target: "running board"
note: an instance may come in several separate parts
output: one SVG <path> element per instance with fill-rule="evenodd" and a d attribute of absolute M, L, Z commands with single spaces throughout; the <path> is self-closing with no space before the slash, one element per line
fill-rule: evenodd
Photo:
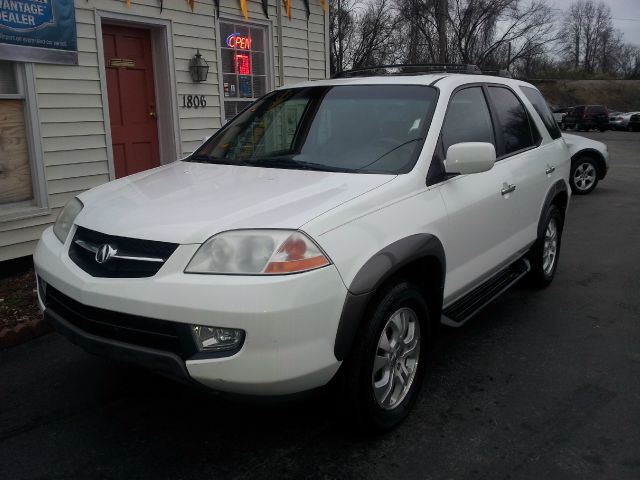
<path fill-rule="evenodd" d="M 521 258 L 480 285 L 444 309 L 441 319 L 441 322 L 445 325 L 453 327 L 459 327 L 463 325 L 476 314 L 485 306 L 496 298 L 509 288 L 529 272 L 531 268 L 528 260 Z"/>

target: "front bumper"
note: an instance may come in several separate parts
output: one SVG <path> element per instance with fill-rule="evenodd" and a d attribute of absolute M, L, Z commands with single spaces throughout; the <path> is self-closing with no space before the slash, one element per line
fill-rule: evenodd
<path fill-rule="evenodd" d="M 197 354 L 192 356 L 178 355 L 174 352 L 108 338 L 85 331 L 45 306 L 40 292 L 41 307 L 46 317 L 53 321 L 61 332 L 88 351 L 132 362 L 177 377 L 186 377 L 218 391 L 258 395 L 280 395 L 300 392 L 324 385 L 333 377 L 340 365 L 333 353 L 336 331 L 347 291 L 334 265 L 305 273 L 285 276 L 245 276 L 184 274 L 183 269 L 200 245 L 181 245 L 155 276 L 147 278 L 94 278 L 77 266 L 67 254 L 69 240 L 63 247 L 49 227 L 43 234 L 34 254 L 37 275 L 48 285 L 87 308 L 111 311 L 117 316 L 127 315 L 184 325 L 195 324 L 244 329 L 246 336 L 240 351 L 228 356 L 213 358 Z"/>

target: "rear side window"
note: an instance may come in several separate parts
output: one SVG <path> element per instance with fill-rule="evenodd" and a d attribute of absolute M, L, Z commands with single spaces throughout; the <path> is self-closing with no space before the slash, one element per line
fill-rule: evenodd
<path fill-rule="evenodd" d="M 500 152 L 500 156 L 509 154 L 535 146 L 534 134 L 531 127 L 527 113 L 524 107 L 513 92 L 506 88 L 500 87 L 489 87 L 489 94 L 494 105 L 498 119 L 500 124 L 498 130 L 502 133 L 504 145 L 504 151 Z"/>
<path fill-rule="evenodd" d="M 552 139 L 556 139 L 561 137 L 561 132 L 542 94 L 536 89 L 529 87 L 521 87 L 521 89 L 536 111 L 541 118 Z"/>
<path fill-rule="evenodd" d="M 450 100 L 442 132 L 442 141 L 445 154 L 450 145 L 465 142 L 484 142 L 494 144 L 493 131 L 491 117 L 484 94 L 481 87 L 469 87 L 455 93 Z"/>
<path fill-rule="evenodd" d="M 570 113 L 571 115 L 578 116 L 582 115 L 584 111 L 585 107 L 583 106 L 577 106 L 579 107 L 574 107 Z"/>
<path fill-rule="evenodd" d="M 589 109 L 589 113 L 594 114 L 604 114 L 606 113 L 604 107 L 602 106 L 591 106 Z"/>

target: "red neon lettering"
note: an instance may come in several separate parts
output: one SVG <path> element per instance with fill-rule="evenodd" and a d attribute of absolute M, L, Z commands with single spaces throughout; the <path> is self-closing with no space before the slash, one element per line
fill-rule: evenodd
<path fill-rule="evenodd" d="M 244 54 L 236 54 L 236 67 L 238 74 L 243 75 L 251 75 L 249 56 Z"/>
<path fill-rule="evenodd" d="M 251 48 L 251 37 L 244 37 L 233 34 L 227 37 L 227 45 L 231 48 L 236 48 L 248 50 Z"/>

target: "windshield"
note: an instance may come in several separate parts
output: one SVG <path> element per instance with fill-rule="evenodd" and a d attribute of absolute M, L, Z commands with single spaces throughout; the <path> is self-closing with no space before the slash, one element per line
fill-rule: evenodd
<path fill-rule="evenodd" d="M 190 157 L 186 161 L 278 168 L 306 169 L 328 171 L 392 174 L 408 172 L 413 168 L 425 138 L 437 98 L 437 91 L 432 87 L 409 85 L 347 85 L 343 86 L 323 86 L 278 90 L 257 101 L 231 121 Z"/>

